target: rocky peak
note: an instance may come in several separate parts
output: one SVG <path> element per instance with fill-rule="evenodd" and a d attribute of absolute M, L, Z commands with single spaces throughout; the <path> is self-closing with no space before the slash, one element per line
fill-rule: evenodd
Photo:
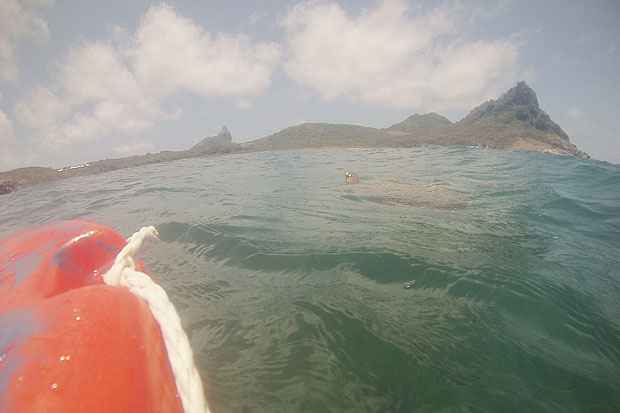
<path fill-rule="evenodd" d="M 497 105 L 505 107 L 516 106 L 526 106 L 538 109 L 540 108 L 536 93 L 526 82 L 521 81 L 501 96 L 497 101 Z"/>
<path fill-rule="evenodd" d="M 496 117 L 499 113 L 516 112 L 521 120 L 529 113 L 535 115 L 541 112 L 536 94 L 532 88 L 523 81 L 520 81 L 513 87 L 496 100 L 490 100 L 473 109 L 461 122 L 469 123 L 477 121 L 482 119 Z"/>
<path fill-rule="evenodd" d="M 568 135 L 563 131 L 561 127 L 551 120 L 548 114 L 541 109 L 535 91 L 523 81 L 519 81 L 517 85 L 510 89 L 497 100 L 491 100 L 486 102 L 472 110 L 459 124 L 472 124 L 480 122 L 493 122 L 499 125 L 520 125 L 536 129 L 541 132 L 549 134 L 555 134 L 565 141 L 569 141 Z"/>
<path fill-rule="evenodd" d="M 230 132 L 226 126 L 223 126 L 222 128 L 216 137 L 227 141 L 228 143 L 232 142 L 232 136 Z"/>
<path fill-rule="evenodd" d="M 212 151 L 224 147 L 232 145 L 232 136 L 230 132 L 226 126 L 223 126 L 221 130 L 217 135 L 209 137 L 203 139 L 197 144 L 193 146 L 190 150 L 199 152 Z"/>

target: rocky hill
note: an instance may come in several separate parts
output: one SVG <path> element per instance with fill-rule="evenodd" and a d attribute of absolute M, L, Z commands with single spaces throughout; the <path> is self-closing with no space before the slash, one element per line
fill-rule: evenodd
<path fill-rule="evenodd" d="M 309 123 L 287 128 L 271 135 L 243 145 L 245 150 L 266 150 L 329 146 L 370 146 L 405 147 L 428 144 L 443 145 L 472 145 L 500 149 L 526 150 L 588 158 L 589 156 L 575 147 L 570 141 L 568 135 L 541 109 L 535 92 L 524 82 L 520 82 L 496 100 L 490 100 L 475 108 L 463 119 L 455 123 L 436 113 L 420 114 L 413 115 L 401 122 L 384 129 L 379 129 L 353 125 L 318 123 Z"/>
<path fill-rule="evenodd" d="M 380 146 L 385 144 L 390 135 L 379 129 L 357 125 L 341 124 L 317 123 L 304 123 L 300 125 L 289 127 L 271 135 L 242 145 L 243 150 L 271 150 L 328 147 L 337 147 Z"/>
<path fill-rule="evenodd" d="M 490 100 L 473 109 L 465 118 L 455 124 L 448 132 L 452 132 L 453 138 L 470 143 L 505 149 L 518 149 L 531 150 L 582 157 L 588 157 L 571 143 L 565 131 L 550 118 L 548 114 L 541 109 L 535 91 L 524 82 L 520 82 L 496 100 Z"/>
<path fill-rule="evenodd" d="M 397 132 L 405 134 L 411 134 L 420 133 L 426 130 L 435 130 L 449 127 L 453 125 L 451 121 L 445 117 L 436 113 L 428 113 L 426 114 L 415 114 L 402 121 L 387 128 L 384 130 L 391 132 Z"/>

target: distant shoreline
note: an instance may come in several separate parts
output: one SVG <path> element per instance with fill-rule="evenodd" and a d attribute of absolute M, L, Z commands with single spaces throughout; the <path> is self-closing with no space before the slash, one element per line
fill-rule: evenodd
<path fill-rule="evenodd" d="M 472 145 L 458 144 L 451 145 L 423 144 L 410 146 L 341 146 L 337 145 L 293 148 L 278 148 L 272 149 L 242 150 L 215 153 L 149 162 L 141 162 L 120 167 L 111 167 L 106 168 L 98 165 L 94 168 L 87 166 L 80 168 L 68 169 L 61 173 L 57 169 L 42 167 L 32 167 L 20 168 L 5 172 L 0 172 L 0 195 L 2 195 L 1 186 L 7 184 L 14 186 L 6 194 L 21 188 L 48 183 L 72 178 L 102 174 L 119 170 L 155 164 L 172 162 L 195 158 L 216 158 L 231 155 L 270 152 L 283 152 L 287 151 L 335 149 L 396 149 L 419 148 L 432 146 L 445 147 L 461 147 L 465 148 Z M 561 154 L 525 149 L 508 149 L 486 148 L 500 151 L 535 152 L 559 156 L 573 156 L 566 154 Z M 114 162 L 119 160 L 123 161 L 127 158 L 114 159 L 93 162 L 89 164 L 105 163 L 109 161 Z M 55 175 L 50 172 L 55 171 Z"/>
<path fill-rule="evenodd" d="M 244 143 L 234 143 L 230 132 L 225 126 L 218 135 L 206 138 L 187 150 L 175 151 L 163 151 L 156 153 L 95 161 L 56 169 L 41 167 L 20 168 L 0 173 L 0 195 L 12 192 L 21 187 L 74 177 L 90 175 L 145 165 L 191 158 L 253 152 L 331 148 L 408 148 L 428 145 L 451 146 L 474 146 L 493 149 L 535 151 L 549 154 L 573 156 L 582 159 L 590 159 L 589 155 L 572 144 L 567 134 L 540 108 L 536 94 L 525 82 L 520 82 L 496 100 L 487 101 L 475 108 L 463 119 L 454 123 L 438 113 L 414 114 L 401 122 L 383 129 L 348 124 L 306 123 L 289 127 L 268 136 Z"/>

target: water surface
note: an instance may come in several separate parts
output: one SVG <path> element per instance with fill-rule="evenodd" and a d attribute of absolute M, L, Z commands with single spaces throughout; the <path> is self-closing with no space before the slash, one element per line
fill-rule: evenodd
<path fill-rule="evenodd" d="M 458 148 L 415 148 L 288 151 L 193 159 L 148 166 L 28 188 L 1 198 L 0 236 L 25 227 L 63 219 L 82 218 L 107 224 L 128 235 L 143 225 L 157 225 L 163 242 L 149 244 L 141 254 L 151 274 L 165 287 L 179 311 L 193 346 L 213 412 L 267 412 L 608 411 L 620 411 L 620 167 L 598 162 L 532 154 Z M 343 186 L 345 169 L 360 175 L 360 186 Z M 403 282 L 415 280 L 414 288 L 403 289 Z"/>

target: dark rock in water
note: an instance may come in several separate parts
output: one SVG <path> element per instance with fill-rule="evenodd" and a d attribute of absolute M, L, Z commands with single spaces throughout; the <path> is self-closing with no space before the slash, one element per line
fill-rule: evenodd
<path fill-rule="evenodd" d="M 8 181 L 10 182 L 4 182 L 0 183 L 0 195 L 7 194 L 13 192 L 17 189 L 17 185 L 15 183 Z"/>
<path fill-rule="evenodd" d="M 587 153 L 581 150 L 577 150 L 575 154 L 575 158 L 576 157 L 579 159 L 586 160 L 591 159 L 591 156 Z"/>

